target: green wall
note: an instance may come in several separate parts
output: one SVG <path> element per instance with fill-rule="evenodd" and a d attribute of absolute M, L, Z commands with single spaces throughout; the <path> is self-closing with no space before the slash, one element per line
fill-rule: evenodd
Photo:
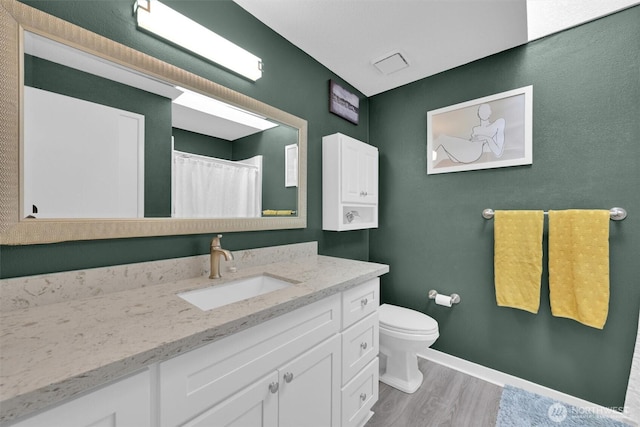
<path fill-rule="evenodd" d="M 391 272 L 382 277 L 382 300 L 416 309 L 433 316 L 439 323 L 440 337 L 432 348 L 607 406 L 623 406 L 636 334 L 640 292 L 640 191 L 640 100 L 640 6 L 369 98 L 371 143 L 380 149 L 380 227 L 371 231 L 370 260 L 390 264 Z M 546 230 L 541 306 L 538 314 L 496 306 L 493 279 L 493 222 L 481 218 L 482 209 L 531 209 L 608 208 L 620 205 L 629 211 L 628 219 L 610 224 L 610 312 L 604 331 L 589 328 L 569 319 L 551 317 L 549 306 L 546 244 Z M 427 112 L 441 107 L 533 84 L 533 165 L 426 176 Z M 461 295 L 462 303 L 450 309 L 436 306 L 425 297 L 430 289 Z"/>
<path fill-rule="evenodd" d="M 232 141 L 222 139 L 177 128 L 173 128 L 172 133 L 174 140 L 174 148 L 179 151 L 224 159 L 228 160 L 232 160 Z"/>
<path fill-rule="evenodd" d="M 260 57 L 266 65 L 263 77 L 254 83 L 137 30 L 132 10 L 133 1 L 24 1 L 29 5 L 200 75 L 242 93 L 274 106 L 308 121 L 308 225 L 306 229 L 257 232 L 226 233 L 223 240 L 224 247 L 232 250 L 311 241 L 319 241 L 319 251 L 324 254 L 366 260 L 369 253 L 369 234 L 366 230 L 347 233 L 323 232 L 321 222 L 321 139 L 323 135 L 340 132 L 368 141 L 368 100 L 360 93 L 360 125 L 356 126 L 328 112 L 328 81 L 333 79 L 348 87 L 341 79 L 271 30 L 230 0 L 202 1 L 169 1 L 165 3 Z M 48 245 L 0 246 L 0 277 L 4 278 L 194 255 L 207 253 L 212 234 L 62 243 Z"/>

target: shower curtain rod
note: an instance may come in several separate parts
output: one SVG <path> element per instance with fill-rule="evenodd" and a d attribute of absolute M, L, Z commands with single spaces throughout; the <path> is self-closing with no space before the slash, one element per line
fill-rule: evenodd
<path fill-rule="evenodd" d="M 616 221 L 624 220 L 627 216 L 627 211 L 623 208 L 618 207 L 614 207 L 609 210 L 610 214 L 610 219 Z M 488 208 L 483 210 L 482 213 L 483 218 L 488 220 L 493 219 L 495 212 L 493 209 Z M 544 215 L 548 215 L 548 211 L 544 211 Z"/>

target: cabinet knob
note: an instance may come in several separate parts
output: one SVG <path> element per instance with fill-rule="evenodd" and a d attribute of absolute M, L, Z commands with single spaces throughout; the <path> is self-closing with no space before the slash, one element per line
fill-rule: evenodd
<path fill-rule="evenodd" d="M 364 401 L 362 402 L 366 401 L 367 396 L 366 393 L 361 393 L 360 397 L 361 401 Z"/>
<path fill-rule="evenodd" d="M 293 374 L 294 373 L 288 372 L 284 374 L 284 379 L 286 383 L 290 383 L 293 379 Z"/>
<path fill-rule="evenodd" d="M 362 350 L 366 350 L 368 346 L 367 342 L 362 342 L 360 346 Z"/>
<path fill-rule="evenodd" d="M 273 382 L 269 384 L 269 391 L 274 394 L 278 392 L 279 387 L 279 383 L 277 382 Z"/>
<path fill-rule="evenodd" d="M 368 304 L 368 300 L 367 298 L 363 298 L 362 300 L 361 298 L 361 306 L 366 306 Z"/>

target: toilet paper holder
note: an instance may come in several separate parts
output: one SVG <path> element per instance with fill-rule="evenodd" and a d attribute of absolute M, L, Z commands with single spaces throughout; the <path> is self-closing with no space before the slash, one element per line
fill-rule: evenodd
<path fill-rule="evenodd" d="M 454 304 L 458 304 L 461 300 L 460 296 L 458 294 L 454 293 L 449 296 L 451 299 L 451 303 Z M 431 299 L 435 300 L 437 295 L 439 295 L 437 291 L 435 290 L 430 290 L 428 293 L 428 298 Z"/>

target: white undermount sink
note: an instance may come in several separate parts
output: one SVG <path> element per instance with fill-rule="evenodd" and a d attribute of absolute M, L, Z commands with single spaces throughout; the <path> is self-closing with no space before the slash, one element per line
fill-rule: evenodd
<path fill-rule="evenodd" d="M 235 280 L 224 284 L 212 286 L 205 288 L 180 293 L 176 295 L 204 311 L 205 311 L 243 300 L 288 287 L 294 284 L 294 282 L 264 274 Z"/>

